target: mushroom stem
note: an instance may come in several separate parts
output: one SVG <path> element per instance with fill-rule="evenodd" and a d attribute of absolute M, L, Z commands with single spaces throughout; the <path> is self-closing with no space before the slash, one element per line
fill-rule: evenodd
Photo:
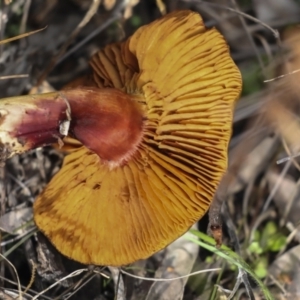
<path fill-rule="evenodd" d="M 75 138 L 88 148 L 97 154 L 104 161 L 120 164 L 131 156 L 142 138 L 143 124 L 143 113 L 139 104 L 128 95 L 116 89 L 102 89 L 87 87 L 81 87 L 60 92 L 7 98 L 0 101 L 0 162 L 16 154 L 22 153 L 28 150 L 59 142 L 67 135 Z"/>
<path fill-rule="evenodd" d="M 17 97 L 5 98 L 0 101 L 0 161 L 2 162 L 14 155 L 19 154 L 31 149 L 57 142 L 57 140 L 62 138 L 63 136 L 60 132 L 60 124 L 66 120 L 67 103 L 60 97 L 58 93 L 47 93 L 49 94 L 23 96 Z"/>

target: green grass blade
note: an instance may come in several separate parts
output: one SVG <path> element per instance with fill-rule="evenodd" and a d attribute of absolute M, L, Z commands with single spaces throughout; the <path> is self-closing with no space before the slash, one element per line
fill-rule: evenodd
<path fill-rule="evenodd" d="M 196 237 L 188 236 L 187 235 L 187 239 L 193 242 L 215 254 L 224 259 L 229 263 L 236 265 L 238 268 L 242 268 L 246 272 L 256 281 L 262 292 L 266 300 L 274 300 L 273 296 L 270 293 L 267 287 L 263 283 L 257 276 L 251 268 L 240 256 L 224 245 L 223 244 L 219 250 L 215 246 L 215 241 L 210 237 L 205 234 L 200 232 L 196 230 L 191 229 L 190 232 Z"/>

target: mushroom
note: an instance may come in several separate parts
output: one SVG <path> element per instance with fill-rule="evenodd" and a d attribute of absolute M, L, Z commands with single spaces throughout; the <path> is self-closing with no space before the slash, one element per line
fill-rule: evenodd
<path fill-rule="evenodd" d="M 176 11 L 140 28 L 125 42 L 108 45 L 92 57 L 93 80 L 82 86 L 44 95 L 29 96 L 36 109 L 46 109 L 46 113 L 38 114 L 45 124 L 49 115 L 53 125 L 42 141 L 27 133 L 20 144 L 20 136 L 10 128 L 26 128 L 26 118 L 22 124 L 2 116 L 0 128 L 0 140 L 4 149 L 8 138 L 19 144 L 18 152 L 11 143 L 6 157 L 30 148 L 53 142 L 53 137 L 61 139 L 67 134 L 81 142 L 82 146 L 75 149 L 65 158 L 62 168 L 54 177 L 34 203 L 34 219 L 37 226 L 63 255 L 82 263 L 87 264 L 120 266 L 148 257 L 165 247 L 188 230 L 208 209 L 227 166 L 227 151 L 231 133 L 234 104 L 241 91 L 241 75 L 230 56 L 228 47 L 222 35 L 215 29 L 206 29 L 199 14 L 189 11 Z M 12 113 L 13 109 L 8 109 L 10 100 L 6 99 L 0 105 L 0 111 L 7 109 L 6 114 Z M 67 120 L 70 127 L 63 133 L 60 127 Z"/>

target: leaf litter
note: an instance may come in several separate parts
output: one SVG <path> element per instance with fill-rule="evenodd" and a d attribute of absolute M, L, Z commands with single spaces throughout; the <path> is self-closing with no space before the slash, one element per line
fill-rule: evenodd
<path fill-rule="evenodd" d="M 265 282 L 276 299 L 290 299 L 299 296 L 297 285 L 299 281 L 299 234 L 298 230 L 299 200 L 299 133 L 300 128 L 299 119 L 300 46 L 299 27 L 289 28 L 292 23 L 299 23 L 299 2 L 287 0 L 279 10 L 275 0 L 270 0 L 267 8 L 259 1 L 247 2 L 237 1 L 238 8 L 233 6 L 234 1 L 211 1 L 217 8 L 204 1 L 162 1 L 167 9 L 190 8 L 198 11 L 205 16 L 208 25 L 215 26 L 222 30 L 229 42 L 233 56 L 241 68 L 247 70 L 249 65 L 257 64 L 250 83 L 244 82 L 249 95 L 243 95 L 237 106 L 233 140 L 230 147 L 229 180 L 225 195 L 230 217 L 235 225 L 242 258 L 256 270 L 256 266 L 265 261 Z M 47 25 L 47 29 L 21 40 L 1 45 L 0 70 L 0 97 L 28 93 L 38 82 L 49 63 L 49 58 L 57 57 L 67 39 L 87 13 L 94 1 L 46 1 L 42 4 L 37 0 L 30 2 L 26 27 L 29 33 Z M 91 54 L 106 44 L 117 41 L 130 34 L 139 26 L 161 16 L 156 1 L 104 1 L 88 23 L 79 31 L 66 49 L 67 53 L 88 36 L 92 36 L 84 45 L 64 58 L 43 81 L 43 85 L 52 85 L 57 89 L 88 70 L 88 60 Z M 32 225 L 24 226 L 30 221 L 32 204 L 35 198 L 60 167 L 64 154 L 56 149 L 47 148 L 12 158 L 0 172 L 1 204 L 2 254 L 11 246 L 4 242 L 28 234 Z M 151 285 L 124 275 L 125 287 L 118 291 L 119 282 L 115 273 L 105 269 L 103 275 L 112 275 L 113 281 L 99 274 L 77 281 L 73 277 L 67 285 L 62 285 L 56 290 L 50 290 L 39 299 L 53 299 L 59 297 L 75 299 L 94 299 L 101 295 L 102 299 L 113 299 L 115 291 L 119 298 L 136 299 L 136 289 L 149 298 L 153 297 Z M 16 268 L 24 288 L 30 280 L 32 267 L 28 259 L 34 257 L 37 264 L 52 266 L 51 276 L 43 276 L 43 271 L 35 277 L 35 282 L 27 293 L 34 295 L 34 291 L 39 292 L 82 266 L 66 259 L 45 243 L 43 247 L 54 254 L 47 254 L 62 262 L 56 265 L 43 254 L 37 258 L 39 239 L 36 235 L 26 240 L 18 246 L 17 251 L 23 255 L 11 253 L 8 258 Z M 226 289 L 233 290 L 238 271 L 223 266 L 223 262 L 201 248 L 193 267 L 208 268 L 212 265 L 225 269 L 219 280 L 216 275 L 206 275 L 205 285 L 200 275 L 186 282 L 185 289 L 177 295 L 182 299 L 211 299 L 210 292 L 216 282 L 221 288 L 218 293 L 223 295 Z M 16 24 L 20 24 L 25 1 L 16 0 L 1 5 L 1 13 L 6 22 L 1 24 L 1 39 L 13 38 L 19 34 Z M 166 263 L 172 253 L 169 248 L 144 262 L 131 266 L 132 273 L 150 277 Z M 223 6 L 240 10 L 253 16 L 279 30 L 283 39 L 282 46 L 260 23 L 246 20 L 242 27 L 238 16 L 231 10 L 226 10 Z M 265 245 L 265 239 L 272 240 L 272 234 L 263 234 L 273 221 L 277 231 L 289 238 L 280 245 L 276 257 Z M 11 279 L 10 266 L 1 267 L 2 288 L 14 288 L 18 296 L 17 288 L 4 279 Z M 116 18 L 94 38 L 93 31 L 111 18 Z M 257 94 L 251 92 L 253 77 L 260 82 Z M 244 289 L 240 287 L 235 297 L 242 300 L 248 297 Z M 207 227 L 205 218 L 198 223 L 198 228 L 205 232 Z M 262 299 L 254 283 L 252 287 L 258 299 Z M 230 245 L 231 241 L 225 231 L 224 243 Z M 158 296 L 156 287 L 155 297 L 167 296 L 162 290 Z M 21 14 L 16 15 L 15 8 L 20 7 Z M 266 63 L 267 52 L 272 54 Z M 267 43 L 261 42 L 261 35 Z M 3 76 L 17 76 L 9 79 Z M 258 55 L 262 60 L 257 63 Z M 46 266 L 46 273 L 51 268 Z M 255 40 L 248 39 L 247 34 Z M 263 81 L 272 78 L 270 82 Z"/>

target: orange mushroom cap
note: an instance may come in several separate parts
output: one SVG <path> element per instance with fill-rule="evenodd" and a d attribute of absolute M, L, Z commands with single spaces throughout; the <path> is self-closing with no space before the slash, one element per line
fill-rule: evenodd
<path fill-rule="evenodd" d="M 69 154 L 65 159 L 63 166 L 35 202 L 34 207 L 34 218 L 37 226 L 50 240 L 59 251 L 68 257 L 85 264 L 108 265 L 124 265 L 149 256 L 165 247 L 188 230 L 208 209 L 223 174 L 227 166 L 227 150 L 231 132 L 234 104 L 241 91 L 241 75 L 230 56 L 228 47 L 222 35 L 215 29 L 206 29 L 199 14 L 189 11 L 176 11 L 140 28 L 136 33 L 125 42 L 109 45 L 95 55 L 90 62 L 94 72 L 94 81 L 99 88 L 116 88 L 129 95 L 142 112 L 143 116 L 142 136 L 138 143 L 131 148 L 124 159 L 115 161 L 113 152 L 108 163 L 89 147 L 83 146 Z"/>

